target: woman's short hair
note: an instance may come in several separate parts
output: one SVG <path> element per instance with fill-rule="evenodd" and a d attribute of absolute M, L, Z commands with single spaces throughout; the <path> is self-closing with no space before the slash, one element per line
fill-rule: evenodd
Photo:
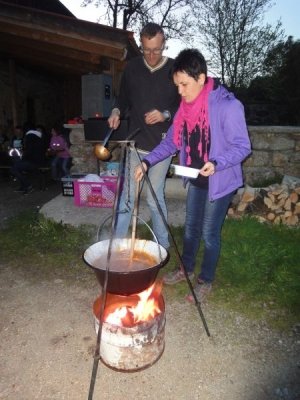
<path fill-rule="evenodd" d="M 207 66 L 206 61 L 204 57 L 201 52 L 196 49 L 185 49 L 180 52 L 174 60 L 174 63 L 172 69 L 172 75 L 178 72 L 184 72 L 196 80 L 198 80 L 199 75 L 203 73 L 207 77 Z"/>

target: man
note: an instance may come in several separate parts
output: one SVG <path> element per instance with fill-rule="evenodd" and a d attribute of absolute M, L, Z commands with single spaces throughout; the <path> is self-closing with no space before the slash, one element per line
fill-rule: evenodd
<path fill-rule="evenodd" d="M 176 87 L 173 82 L 170 73 L 173 64 L 173 60 L 162 55 L 165 47 L 165 36 L 161 27 L 154 23 L 148 23 L 141 31 L 140 36 L 142 56 L 130 60 L 126 66 L 122 77 L 119 96 L 108 120 L 109 126 L 115 129 L 119 126 L 121 116 L 129 115 L 129 134 L 139 128 L 139 132 L 135 138 L 138 152 L 142 158 L 158 145 L 170 126 L 179 104 L 179 97 Z M 133 207 L 135 190 L 134 169 L 139 162 L 134 151 L 129 157 L 127 168 L 130 172 L 130 176 L 126 176 L 125 182 L 120 201 L 116 232 L 117 237 L 125 237 L 128 231 Z M 165 218 L 167 218 L 167 211 L 164 194 L 165 181 L 171 160 L 171 157 L 159 163 L 149 171 L 149 178 Z M 160 244 L 165 248 L 169 247 L 168 233 L 149 188 L 147 186 L 147 203 L 150 208 L 153 230 Z"/>
<path fill-rule="evenodd" d="M 27 174 L 35 170 L 39 167 L 45 163 L 45 150 L 43 141 L 41 128 L 36 129 L 32 128 L 27 130 L 24 138 L 23 145 L 23 154 L 22 158 L 16 158 L 11 169 L 11 173 L 19 181 L 20 187 L 14 191 L 25 194 L 29 194 L 33 191 L 33 187 L 28 178 Z"/>

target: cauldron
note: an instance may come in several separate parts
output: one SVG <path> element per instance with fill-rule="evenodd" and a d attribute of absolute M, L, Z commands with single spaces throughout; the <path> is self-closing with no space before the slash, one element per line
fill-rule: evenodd
<path fill-rule="evenodd" d="M 129 295 L 141 292 L 151 286 L 155 281 L 160 268 L 166 265 L 169 259 L 169 254 L 167 250 L 157 243 L 149 240 L 135 239 L 134 248 L 134 252 L 144 253 L 147 258 L 155 260 L 154 265 L 147 265 L 140 269 L 131 268 L 129 260 L 128 261 L 128 266 L 117 271 L 109 260 L 109 266 L 108 274 L 107 291 L 113 294 L 124 295 Z M 93 269 L 100 284 L 103 287 L 105 279 L 105 275 L 107 267 L 107 257 L 109 246 L 109 240 L 103 240 L 92 245 L 83 253 L 83 259 L 86 264 Z M 113 239 L 111 247 L 111 260 L 116 253 L 129 250 L 131 247 L 131 239 Z M 99 258 L 103 263 L 99 264 Z"/>

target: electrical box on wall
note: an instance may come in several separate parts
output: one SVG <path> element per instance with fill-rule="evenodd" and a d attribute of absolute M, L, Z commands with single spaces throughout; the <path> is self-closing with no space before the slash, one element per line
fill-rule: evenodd
<path fill-rule="evenodd" d="M 109 117 L 112 107 L 112 78 L 110 75 L 102 74 L 89 74 L 87 75 L 83 75 L 81 80 L 82 82 L 82 117 L 85 121 L 90 118 L 105 117 Z"/>

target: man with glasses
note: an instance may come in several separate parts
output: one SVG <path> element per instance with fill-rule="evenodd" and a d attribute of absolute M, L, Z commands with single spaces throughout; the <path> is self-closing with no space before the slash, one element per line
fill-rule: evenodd
<path fill-rule="evenodd" d="M 165 36 L 161 27 L 154 23 L 147 23 L 140 33 L 141 51 L 142 55 L 129 61 L 124 70 L 121 82 L 119 96 L 108 120 L 109 126 L 115 129 L 119 126 L 120 118 L 129 116 L 129 133 L 134 132 L 137 128 L 141 129 L 135 138 L 136 144 L 141 159 L 158 145 L 170 126 L 179 104 L 179 97 L 177 89 L 172 80 L 170 73 L 173 64 L 173 60 L 162 55 L 165 47 Z M 116 237 L 126 237 L 133 209 L 135 188 L 134 169 L 139 162 L 133 151 L 130 157 L 130 177 L 125 177 L 125 183 L 120 200 L 116 232 Z M 162 210 L 167 219 L 167 213 L 164 192 L 166 175 L 171 161 L 171 156 L 150 169 L 148 176 Z M 150 190 L 147 185 L 147 201 L 151 214 L 153 230 L 160 244 L 165 248 L 169 247 L 168 233 L 164 225 Z"/>

